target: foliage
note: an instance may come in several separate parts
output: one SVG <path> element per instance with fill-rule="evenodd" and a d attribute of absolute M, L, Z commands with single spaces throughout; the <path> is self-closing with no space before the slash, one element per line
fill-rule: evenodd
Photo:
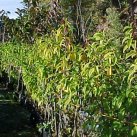
<path fill-rule="evenodd" d="M 71 41 L 71 35 L 72 33 L 71 28 L 66 21 L 66 25 L 62 25 L 57 31 L 53 31 L 51 35 L 48 35 L 43 38 L 39 38 L 36 42 L 33 47 L 25 45 L 19 45 L 15 43 L 8 43 L 4 45 L 1 45 L 1 68 L 7 71 L 11 67 L 11 75 L 17 75 L 21 71 L 24 83 L 26 87 L 28 96 L 33 100 L 43 114 L 46 122 L 46 128 L 51 128 L 53 136 L 64 136 L 62 135 L 71 136 L 80 136 L 84 134 L 90 136 L 99 136 L 99 132 L 101 136 L 136 136 L 136 117 L 137 115 L 135 105 L 136 107 L 136 83 L 131 87 L 128 83 L 133 73 L 127 70 L 130 62 L 126 59 L 131 56 L 128 54 L 124 57 L 121 53 L 121 47 L 116 46 L 114 42 L 116 42 L 118 38 L 111 38 L 106 40 L 105 32 L 98 32 L 91 38 L 93 42 L 85 48 L 81 48 L 77 45 L 74 45 Z M 125 30 L 125 35 L 123 40 L 124 51 L 127 51 L 133 41 L 131 35 L 131 30 L 126 27 Z M 65 36 L 64 31 L 67 25 L 69 34 Z M 134 43 L 133 48 L 135 48 Z"/>
<path fill-rule="evenodd" d="M 127 26 L 124 28 L 119 19 L 120 15 L 116 10 L 116 8 L 107 8 L 108 4 L 120 7 L 128 2 L 124 1 L 116 3 L 113 1 L 102 1 L 98 0 L 93 3 L 93 0 L 85 1 L 77 0 L 73 0 L 68 3 L 64 0 L 60 1 L 52 1 L 50 6 L 45 5 L 50 1 L 44 1 L 32 0 L 34 1 L 24 0 L 26 8 L 22 10 L 18 9 L 19 18 L 15 20 L 4 19 L 8 31 L 10 32 L 11 39 L 9 42 L 0 44 L 0 70 L 5 71 L 11 76 L 17 79 L 21 76 L 27 91 L 27 96 L 34 102 L 35 106 L 41 113 L 45 121 L 38 126 L 41 132 L 43 128 L 46 130 L 50 129 L 53 136 L 57 136 L 61 137 L 68 136 L 97 136 L 106 137 L 137 136 L 137 126 L 136 119 L 137 115 L 136 108 L 136 88 L 137 90 L 136 79 L 137 62 L 136 55 L 136 41 L 132 37 L 132 26 Z M 97 31 L 95 34 L 87 32 L 90 27 L 91 19 L 96 23 L 99 19 L 95 17 L 95 15 L 101 15 L 100 11 L 105 11 L 105 13 L 101 13 L 106 16 L 100 18 L 105 19 L 103 29 Z M 97 12 L 96 9 L 89 8 L 103 4 L 104 8 Z M 69 11 L 66 15 L 63 11 Z M 87 11 L 94 16 L 88 15 Z M 67 20 L 66 16 L 68 16 L 69 23 Z M 80 47 L 82 43 L 83 48 Z"/>
<path fill-rule="evenodd" d="M 71 22 L 73 26 L 73 34 L 75 44 L 80 43 L 84 46 L 87 44 L 87 36 L 91 34 L 96 28 L 97 24 L 99 24 L 102 17 L 107 15 L 106 10 L 107 8 L 111 7 L 112 4 L 113 6 L 113 2 L 108 1 L 104 0 L 96 0 L 98 1 L 92 0 L 85 1 L 77 0 L 73 0 L 69 2 L 64 0 L 59 1 L 53 0 L 54 1 L 45 0 L 47 1 L 39 0 L 25 0 L 23 1 L 24 7 L 23 9 L 17 9 L 16 13 L 20 16 L 16 19 L 10 19 L 6 16 L 4 14 L 4 18 L 2 18 L 2 20 L 9 36 L 12 40 L 20 42 L 28 43 L 32 44 L 37 38 L 38 37 L 44 36 L 45 34 L 49 34 L 52 30 L 57 29 L 64 21 L 64 17 L 69 19 L 69 22 Z M 117 1 L 114 5 L 118 5 Z M 118 4 L 122 5 L 122 2 Z"/>
<path fill-rule="evenodd" d="M 21 43 L 21 42 L 31 44 L 33 44 L 37 38 L 37 37 L 41 37 L 49 33 L 53 30 L 58 28 L 62 23 L 63 19 L 62 21 L 63 16 L 61 12 L 60 6 L 58 5 L 55 6 L 54 3 L 47 1 L 41 2 L 43 1 L 35 0 L 32 1 L 28 0 L 24 0 L 24 7 L 23 9 L 19 9 L 17 8 L 16 14 L 18 14 L 18 18 L 16 19 L 9 19 L 8 16 L 4 15 L 4 19 L 2 15 L 0 16 L 2 21 L 4 25 L 7 30 L 7 32 L 10 37 L 10 41 L 15 41 Z"/>

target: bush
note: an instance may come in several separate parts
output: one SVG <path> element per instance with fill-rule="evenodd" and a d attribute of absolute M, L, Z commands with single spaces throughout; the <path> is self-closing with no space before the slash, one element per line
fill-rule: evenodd
<path fill-rule="evenodd" d="M 73 44 L 71 38 L 71 29 L 69 24 L 67 28 L 69 33 L 64 33 L 65 26 L 63 25 L 56 31 L 52 32 L 52 34 L 37 40 L 33 46 L 24 45 L 20 45 L 13 43 L 2 44 L 0 48 L 1 63 L 1 69 L 10 72 L 9 74 L 17 78 L 21 72 L 23 80 L 27 90 L 27 94 L 33 101 L 43 115 L 45 122 L 39 127 L 51 129 L 52 136 L 79 136 L 83 135 L 94 136 L 132 136 L 137 134 L 136 125 L 136 117 L 137 115 L 135 105 L 136 107 L 136 85 L 135 81 L 129 84 L 128 85 L 128 80 L 131 82 L 133 74 L 136 70 L 136 68 L 128 58 L 136 56 L 131 50 L 128 54 L 129 47 L 136 49 L 135 43 L 132 39 L 130 26 L 125 28 L 125 37 L 120 41 L 122 46 L 127 54 L 121 52 L 121 47 L 115 45 L 119 39 L 119 37 L 117 37 L 106 39 L 106 32 L 97 32 L 91 39 L 92 42 L 85 48 L 80 48 L 80 46 Z M 128 70 L 128 66 L 134 67 L 133 72 Z"/>

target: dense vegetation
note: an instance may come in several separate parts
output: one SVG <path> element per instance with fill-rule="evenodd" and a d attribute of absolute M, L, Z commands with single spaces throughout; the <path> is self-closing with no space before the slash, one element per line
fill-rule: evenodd
<path fill-rule="evenodd" d="M 18 79 L 17 88 L 18 92 L 25 95 L 34 105 L 36 109 L 44 120 L 37 125 L 39 130 L 44 129 L 52 136 L 59 137 L 67 136 L 80 137 L 86 136 L 91 137 L 99 136 L 104 137 L 122 137 L 137 136 L 137 113 L 136 109 L 137 101 L 136 102 L 137 97 L 136 72 L 137 68 L 136 49 L 136 27 L 134 11 L 135 7 L 125 0 L 118 1 L 84 0 L 73 0 L 68 3 L 64 0 L 58 1 L 50 1 L 24 0 L 25 8 L 21 10 L 18 8 L 18 18 L 14 20 L 9 19 L 2 11 L 1 19 L 5 29 L 1 29 L 5 35 L 4 39 L 0 46 L 0 70 L 8 73 L 10 82 L 14 79 Z M 24 84 L 24 91 L 18 89 L 20 81 Z"/>

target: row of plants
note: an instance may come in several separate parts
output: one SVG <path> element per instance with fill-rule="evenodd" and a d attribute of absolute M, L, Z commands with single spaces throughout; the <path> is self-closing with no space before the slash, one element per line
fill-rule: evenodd
<path fill-rule="evenodd" d="M 121 34 L 121 37 L 112 35 L 108 35 L 108 31 L 97 32 L 90 38 L 88 45 L 84 48 L 82 48 L 78 45 L 74 45 L 72 36 L 73 34 L 71 26 L 65 19 L 65 23 L 57 30 L 50 33 L 52 34 L 37 39 L 33 46 L 11 42 L 0 44 L 0 69 L 16 79 L 22 76 L 22 80 L 26 88 L 27 95 L 33 102 L 45 121 L 42 123 L 38 124 L 38 128 L 48 130 L 50 135 L 54 137 L 73 136 L 73 137 L 91 136 L 102 136 L 100 137 L 117 136 L 137 136 L 137 126 L 136 119 L 137 115 L 136 106 L 136 88 L 137 90 L 136 81 L 136 40 L 132 40 L 132 30 L 131 26 L 128 26 L 123 29 L 124 33 Z"/>

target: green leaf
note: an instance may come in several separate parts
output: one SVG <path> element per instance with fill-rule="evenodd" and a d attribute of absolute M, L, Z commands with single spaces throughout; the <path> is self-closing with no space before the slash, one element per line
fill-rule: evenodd
<path fill-rule="evenodd" d="M 116 130 L 120 129 L 122 126 L 122 124 L 118 121 L 114 121 L 113 124 L 113 128 Z"/>
<path fill-rule="evenodd" d="M 124 32 L 128 30 L 131 30 L 133 28 L 131 26 L 128 26 L 124 27 L 124 31 L 123 29 Z"/>
<path fill-rule="evenodd" d="M 126 92 L 126 97 L 128 97 L 131 91 L 131 89 L 127 89 Z"/>
<path fill-rule="evenodd" d="M 103 37 L 102 33 L 95 33 L 93 37 L 96 41 L 104 39 L 103 38 Z"/>
<path fill-rule="evenodd" d="M 91 77 L 95 71 L 95 68 L 91 68 L 89 71 L 89 77 Z"/>
<path fill-rule="evenodd" d="M 126 43 L 124 42 L 126 42 L 131 39 L 129 37 L 125 37 L 122 41 L 122 45 Z"/>
<path fill-rule="evenodd" d="M 110 58 L 113 53 L 114 52 L 109 52 L 105 54 L 104 57 L 105 59 Z"/>
<path fill-rule="evenodd" d="M 131 132 L 132 137 L 133 136 L 137 135 L 137 126 L 134 126 L 134 127 Z"/>
<path fill-rule="evenodd" d="M 134 92 L 130 92 L 129 94 L 129 98 L 131 98 L 131 99 L 136 97 Z"/>
<path fill-rule="evenodd" d="M 126 59 L 128 59 L 129 57 L 133 57 L 132 58 L 136 56 L 137 54 L 137 52 L 135 50 L 131 50 L 130 52 L 126 54 Z"/>

